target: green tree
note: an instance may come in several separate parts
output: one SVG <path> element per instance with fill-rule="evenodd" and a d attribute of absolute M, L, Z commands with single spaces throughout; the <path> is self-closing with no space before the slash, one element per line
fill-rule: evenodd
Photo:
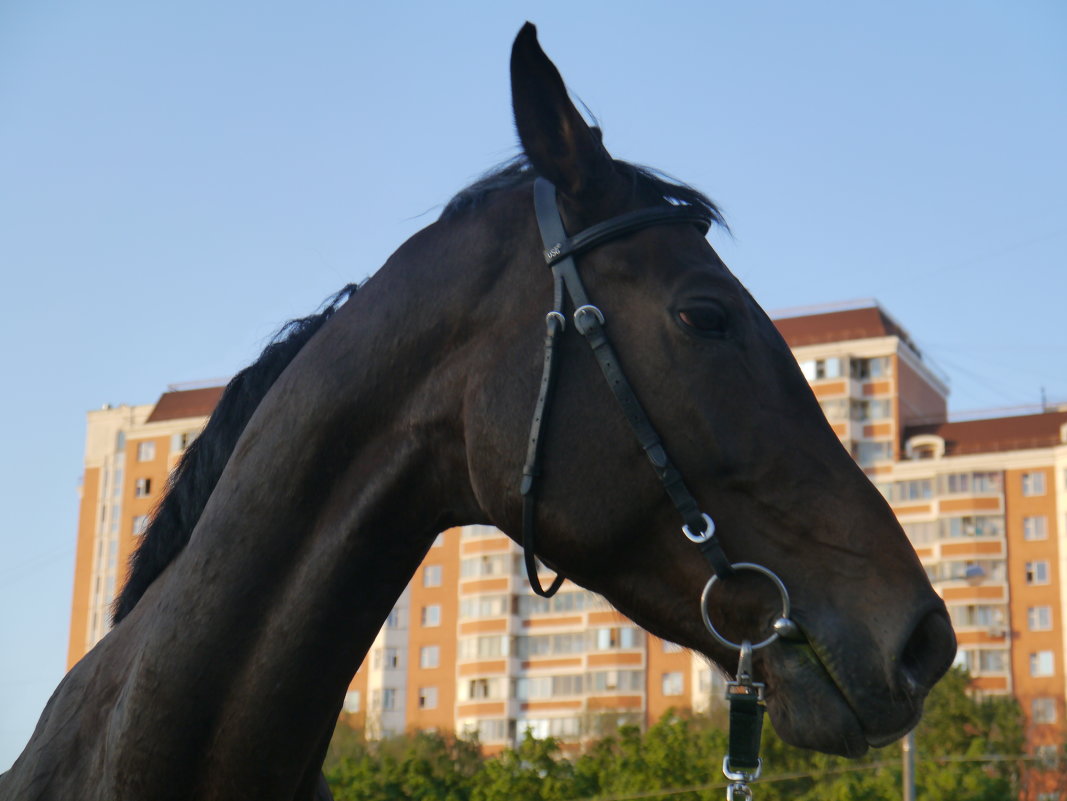
<path fill-rule="evenodd" d="M 354 733 L 345 733 L 338 728 L 331 746 L 331 753 L 326 764 L 326 776 L 337 801 L 394 801 L 405 798 L 427 801 L 470 801 L 473 779 L 482 764 L 482 757 L 478 743 L 435 732 L 420 732 L 370 743 Z"/>
<path fill-rule="evenodd" d="M 637 726 L 623 725 L 614 734 L 589 744 L 579 758 L 569 759 L 556 739 L 538 740 L 528 733 L 519 745 L 496 756 L 484 759 L 477 743 L 444 734 L 422 732 L 369 744 L 360 734 L 338 728 L 327 762 L 327 776 L 338 801 L 512 801 L 565 801 L 640 795 L 650 800 L 669 796 L 669 801 L 709 801 L 723 798 L 722 760 L 727 746 L 726 731 L 708 717 L 669 713 L 643 734 Z M 926 801 L 999 801 L 1020 796 L 1020 756 L 1025 742 L 1022 712 L 1012 697 L 976 698 L 968 694 L 969 676 L 954 669 L 931 693 L 917 735 L 917 794 Z M 785 744 L 765 725 L 763 743 L 764 776 L 755 787 L 761 801 L 896 801 L 901 797 L 901 744 L 874 751 L 856 761 L 799 750 Z"/>
<path fill-rule="evenodd" d="M 577 797 L 578 785 L 575 780 L 574 765 L 563 756 L 559 741 L 554 738 L 536 739 L 528 730 L 518 748 L 506 750 L 497 757 L 484 762 L 482 768 L 475 776 L 469 801 L 512 801 L 517 798 L 526 801 L 566 801 Z"/>

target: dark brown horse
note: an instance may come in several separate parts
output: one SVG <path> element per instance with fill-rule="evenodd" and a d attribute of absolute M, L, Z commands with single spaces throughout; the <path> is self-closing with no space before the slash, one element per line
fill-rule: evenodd
<path fill-rule="evenodd" d="M 717 216 L 703 196 L 612 158 L 572 105 L 559 75 L 527 25 L 515 42 L 512 58 L 513 107 L 525 158 L 459 194 L 439 220 L 411 238 L 347 301 L 299 324 L 234 381 L 196 447 L 189 452 L 140 552 L 116 612 L 117 626 L 62 680 L 25 751 L 0 782 L 2 799 L 310 799 L 349 680 L 438 532 L 456 524 L 493 524 L 517 538 L 523 526 L 519 483 L 541 367 L 545 320 L 553 295 L 534 215 L 531 185 L 536 174 L 556 184 L 564 223 L 573 232 L 633 210 L 681 205 Z M 775 326 L 721 262 L 696 225 L 663 223 L 621 236 L 580 256 L 581 276 L 604 316 L 623 369 L 694 497 L 714 517 L 728 559 L 759 562 L 784 579 L 803 640 L 777 641 L 754 656 L 774 724 L 786 740 L 804 746 L 853 756 L 897 738 L 917 721 L 925 694 L 950 663 L 956 646 L 944 610 L 888 506 L 839 444 Z M 712 571 L 679 531 L 679 520 L 581 337 L 571 325 L 561 334 L 559 376 L 543 449 L 537 516 L 539 557 L 659 636 L 700 651 L 732 671 L 737 655 L 716 644 L 700 619 L 699 597 Z M 739 637 L 766 631 L 779 603 L 765 580 L 748 574 L 724 580 L 713 595 L 720 626 Z"/>

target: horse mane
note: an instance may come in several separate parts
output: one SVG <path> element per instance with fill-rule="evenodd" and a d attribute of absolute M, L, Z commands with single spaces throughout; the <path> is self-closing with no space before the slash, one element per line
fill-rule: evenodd
<path fill-rule="evenodd" d="M 694 206 L 706 212 L 714 223 L 728 231 L 729 227 L 719 207 L 705 195 L 698 190 L 653 168 L 634 164 L 617 159 L 613 162 L 617 172 L 627 178 L 635 188 L 649 191 L 665 204 Z M 448 220 L 481 206 L 491 194 L 501 190 L 517 188 L 533 182 L 537 175 L 525 154 L 520 154 L 485 173 L 473 183 L 456 194 L 445 207 L 441 215 L 441 220 Z"/>
<path fill-rule="evenodd" d="M 287 322 L 274 336 L 254 363 L 240 371 L 228 384 L 202 432 L 185 451 L 170 479 L 166 490 L 155 510 L 140 544 L 131 556 L 126 583 L 112 605 L 112 623 L 117 624 L 131 611 L 149 586 L 186 545 L 248 421 L 273 384 L 296 355 L 331 316 L 358 288 L 358 284 L 349 284 L 329 298 L 315 314 Z"/>

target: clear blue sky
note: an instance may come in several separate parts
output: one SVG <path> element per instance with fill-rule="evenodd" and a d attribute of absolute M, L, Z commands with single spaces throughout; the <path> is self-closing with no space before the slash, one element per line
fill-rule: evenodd
<path fill-rule="evenodd" d="M 727 211 L 736 236 L 711 235 L 724 258 L 767 309 L 876 296 L 951 378 L 954 410 L 1038 402 L 1042 386 L 1050 399 L 1067 400 L 1064 252 L 1067 248 L 1067 7 L 1059 2 L 630 2 L 444 3 L 267 2 L 11 0 L 0 5 L 0 247 L 5 445 L 0 466 L 0 771 L 14 761 L 64 668 L 85 412 L 102 403 L 152 403 L 169 383 L 228 375 L 253 358 L 280 322 L 308 312 L 339 286 L 372 273 L 404 238 L 432 220 L 453 192 L 514 151 L 506 68 L 511 39 L 527 17 L 539 25 L 543 46 L 604 126 L 606 142 L 615 155 L 659 167 L 709 192 Z"/>

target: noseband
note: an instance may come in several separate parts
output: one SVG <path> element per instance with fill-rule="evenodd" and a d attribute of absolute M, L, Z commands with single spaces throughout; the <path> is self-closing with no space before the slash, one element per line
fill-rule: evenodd
<path fill-rule="evenodd" d="M 533 590 L 543 597 L 551 597 L 559 588 L 565 578 L 559 573 L 547 589 L 540 584 L 535 559 L 536 533 L 536 481 L 540 474 L 542 434 L 554 386 L 557 342 L 566 325 L 564 293 L 568 294 L 573 307 L 574 325 L 591 347 L 602 372 L 667 494 L 682 518 L 682 533 L 697 545 L 718 578 L 735 572 L 715 534 L 715 525 L 711 517 L 702 511 L 667 454 L 660 438 L 622 370 L 604 327 L 604 313 L 591 303 L 577 269 L 575 257 L 604 243 L 652 226 L 671 224 L 692 224 L 706 234 L 711 224 L 711 216 L 699 207 L 688 205 L 657 206 L 626 213 L 594 225 L 571 237 L 567 236 L 558 208 L 554 184 L 539 177 L 534 182 L 535 211 L 544 246 L 544 257 L 552 271 L 554 282 L 554 306 L 546 316 L 547 329 L 542 380 L 532 423 L 521 487 L 523 499 L 523 541 L 527 574 Z"/>

